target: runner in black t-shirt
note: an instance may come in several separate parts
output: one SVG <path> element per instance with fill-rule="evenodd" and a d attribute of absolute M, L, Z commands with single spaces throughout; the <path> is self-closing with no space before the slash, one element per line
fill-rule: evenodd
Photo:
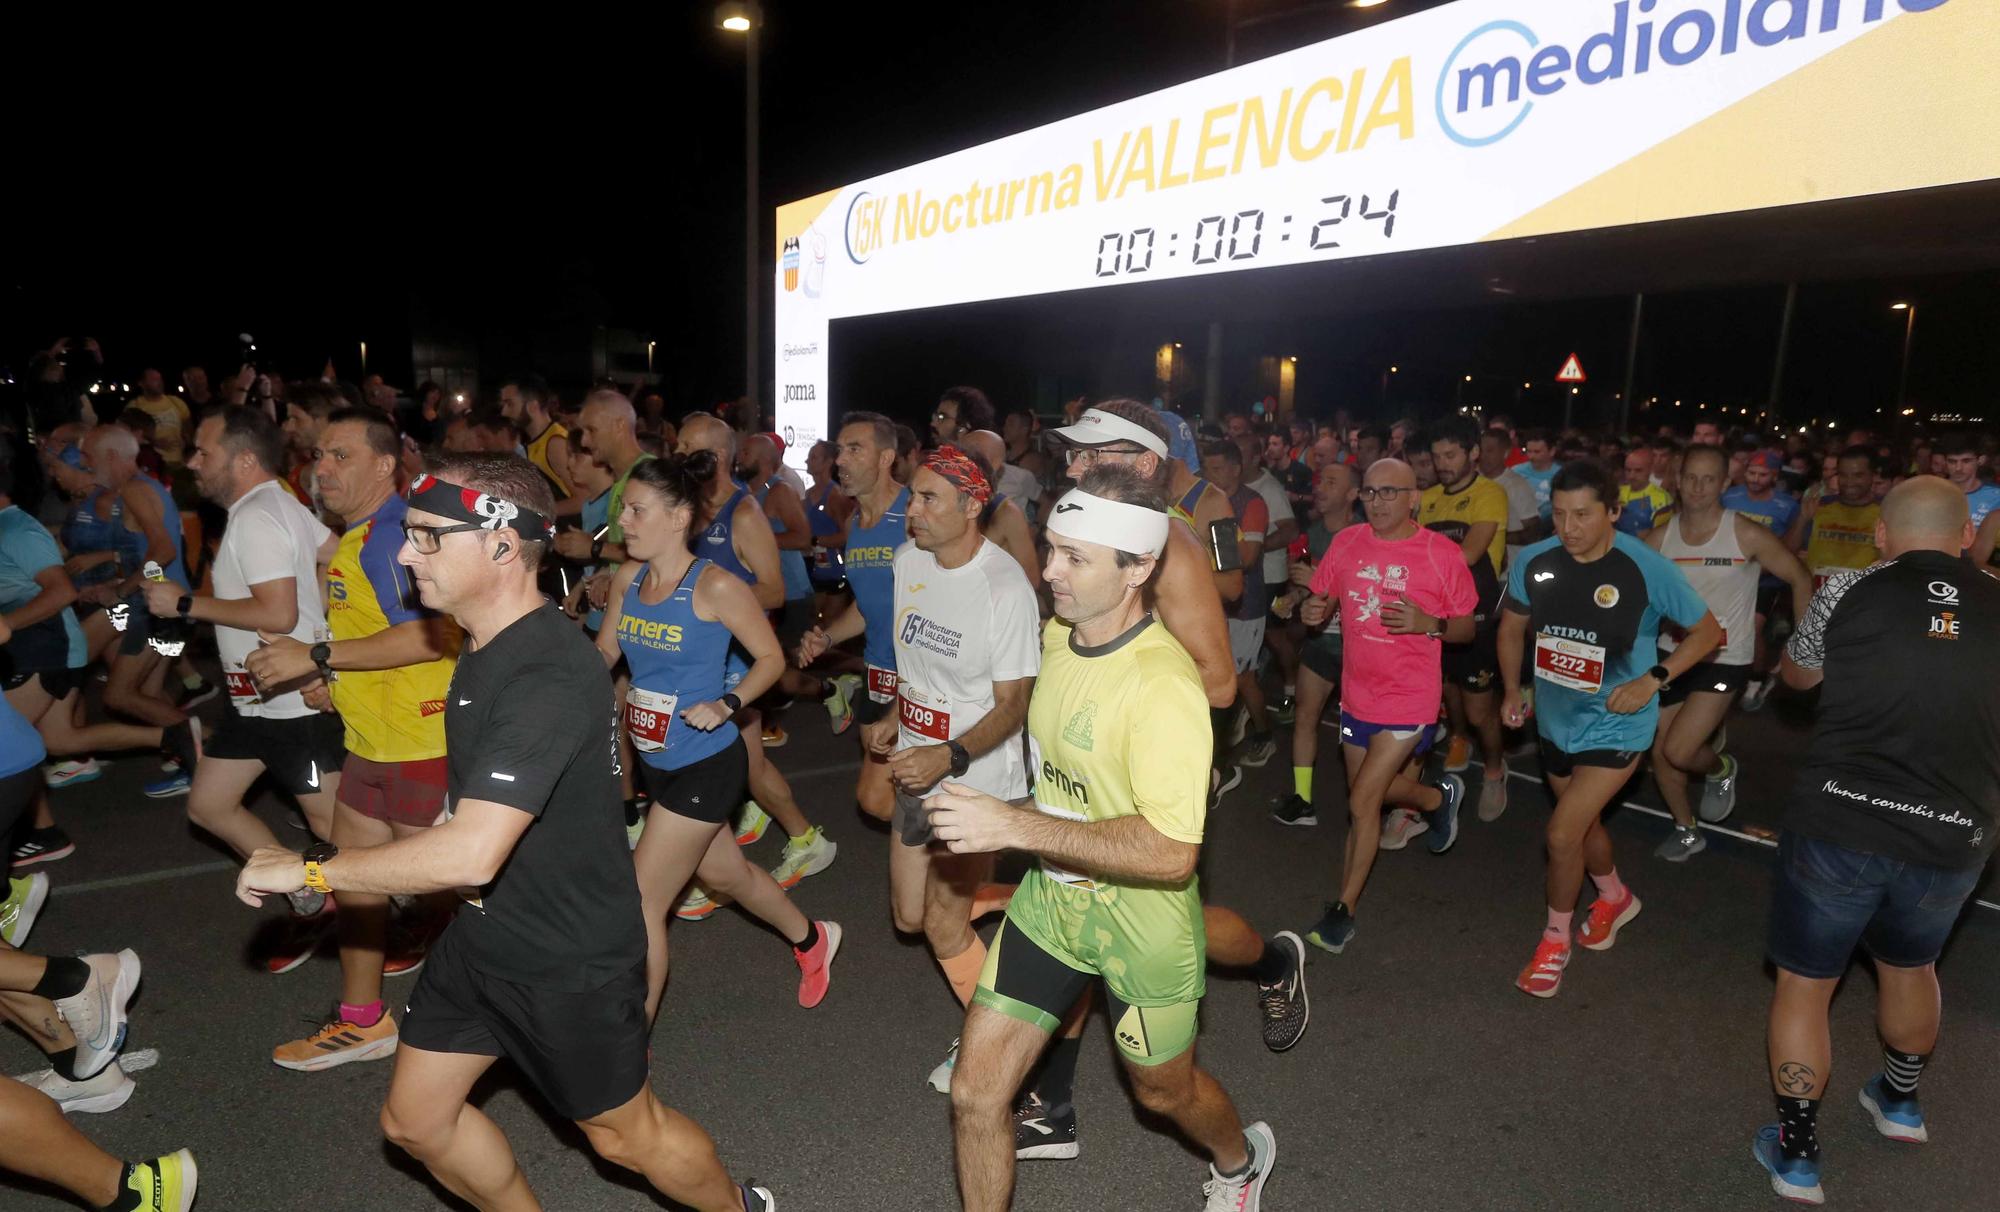
<path fill-rule="evenodd" d="M 413 482 L 400 562 L 410 568 L 425 605 L 455 617 L 468 636 L 445 706 L 450 817 L 441 825 L 388 845 L 341 853 L 322 843 L 302 855 L 276 847 L 258 851 L 238 883 L 245 901 L 301 888 L 410 895 L 459 888 L 466 904 L 433 948 L 401 1023 L 401 1045 L 382 1122 L 387 1137 L 421 1160 L 447 1188 L 484 1210 L 537 1207 L 503 1135 L 466 1097 L 472 1085 L 502 1055 L 512 1060 L 557 1110 L 577 1122 L 601 1157 L 642 1173 L 662 1194 L 703 1212 L 772 1212 L 771 1193 L 731 1181 L 702 1128 L 657 1101 L 648 1082 L 645 935 L 619 795 L 611 682 L 588 640 L 536 589 L 536 570 L 553 527 L 554 500 L 539 471 L 522 458 L 450 456 Z"/>
<path fill-rule="evenodd" d="M 2000 585 L 1959 556 L 1974 536 L 1964 493 L 1943 479 L 1922 475 L 1898 485 L 1884 501 L 1876 539 L 1886 561 L 1828 580 L 1790 640 L 1781 676 L 1794 688 L 1821 686 L 1819 718 L 1784 821 L 1768 943 L 1778 978 L 1769 1017 L 1768 1056 L 1780 1122 L 1758 1130 L 1753 1149 L 1779 1194 L 1802 1202 L 1821 1203 L 1815 1118 L 1831 1066 L 1830 1001 L 1858 943 L 1875 961 L 1884 1070 L 1861 1087 L 1859 1099 L 1882 1136 L 1907 1143 L 1928 1140 L 1916 1086 L 1938 1036 L 1940 1006 L 1934 963 L 1993 851 L 2000 814 L 2000 698 L 1991 691 L 1990 672 L 2000 665 Z"/>

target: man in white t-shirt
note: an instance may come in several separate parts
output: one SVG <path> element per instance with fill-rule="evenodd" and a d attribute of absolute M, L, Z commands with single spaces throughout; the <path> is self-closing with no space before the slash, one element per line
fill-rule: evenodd
<path fill-rule="evenodd" d="M 223 840 L 242 857 L 279 842 L 269 827 L 241 802 L 253 783 L 267 773 L 277 788 L 295 797 L 317 837 L 329 837 L 339 775 L 345 757 L 343 725 L 327 699 L 324 661 L 306 681 L 259 687 L 245 668 L 245 657 L 267 636 L 288 635 L 322 655 L 329 640 L 318 567 L 322 554 L 330 559 L 337 540 L 276 478 L 285 451 L 282 432 L 261 410 L 240 407 L 209 415 L 198 424 L 188 466 L 204 496 L 229 512 L 212 570 L 213 596 L 190 596 L 176 583 L 149 582 L 145 591 L 155 618 L 180 617 L 213 625 L 231 710 L 206 744 L 189 792 L 189 820 Z M 326 907 L 323 893 L 291 893 L 294 914 L 312 918 Z M 297 966 L 309 952 L 269 957 L 273 972 Z"/>
<path fill-rule="evenodd" d="M 1256 477 L 1243 482 L 1265 502 L 1269 512 L 1268 529 L 1263 541 L 1262 567 L 1268 600 L 1274 607 L 1289 576 L 1289 549 L 1300 533 L 1300 526 L 1287 491 L 1262 456 L 1264 439 L 1249 431 L 1233 439 L 1243 454 L 1244 475 L 1256 469 Z M 1291 620 L 1268 618 L 1263 642 L 1277 660 L 1282 677 L 1284 702 L 1281 706 L 1281 723 L 1294 695 L 1299 655 L 1299 634 L 1295 634 Z"/>
<path fill-rule="evenodd" d="M 1506 465 L 1511 447 L 1505 429 L 1489 428 L 1480 435 L 1479 472 L 1500 486 L 1508 500 L 1505 544 L 1507 564 L 1510 568 L 1521 547 L 1545 536 L 1535 485 Z"/>
<path fill-rule="evenodd" d="M 909 541 L 894 558 L 898 713 L 870 727 L 894 736 L 889 766 L 895 793 L 890 865 L 894 925 L 906 933 L 922 932 L 962 1005 L 969 1005 L 986 961 L 986 947 L 970 925 L 974 895 L 992 873 L 992 855 L 953 855 L 936 845 L 921 801 L 947 779 L 1005 799 L 1027 795 L 1027 774 L 1021 734 L 1034 679 L 1041 666 L 1037 596 L 1017 560 L 983 535 L 979 517 L 995 490 L 990 465 L 949 443 L 933 451 L 912 476 L 908 514 Z M 948 1092 L 956 1043 L 929 1079 L 934 1088 Z"/>

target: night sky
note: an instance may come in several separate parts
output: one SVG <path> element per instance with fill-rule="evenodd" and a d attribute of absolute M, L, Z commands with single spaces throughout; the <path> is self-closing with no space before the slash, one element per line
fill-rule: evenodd
<path fill-rule="evenodd" d="M 229 371 L 243 330 L 290 375 L 315 371 L 329 355 L 346 378 L 358 375 L 358 341 L 369 341 L 371 368 L 408 387 L 412 336 L 449 331 L 476 345 L 484 382 L 539 365 L 552 347 L 570 354 L 596 324 L 650 336 L 674 408 L 706 407 L 741 391 L 742 49 L 736 36 L 714 29 L 710 4 L 660 6 L 641 18 L 549 9 L 446 27 L 421 17 L 292 39 L 254 55 L 231 56 L 221 33 L 133 30 L 117 64 L 75 79 L 52 57 L 14 80 L 16 238 L 0 272 L 1 361 L 18 376 L 29 352 L 64 334 L 102 339 L 114 378 L 197 359 Z M 763 35 L 763 216 L 778 203 L 1214 71 L 1224 64 L 1225 0 L 893 6 L 769 1 Z M 1379 408 L 1381 366 L 1399 364 L 1391 407 L 1435 411 L 1461 399 L 1533 414 L 1558 407 L 1555 395 L 1514 397 L 1519 380 L 1547 380 L 1570 349 L 1582 351 L 1596 385 L 1622 379 L 1629 295 L 1326 316 L 1303 290 L 1292 307 L 1245 321 L 1231 337 L 1249 348 L 1301 356 L 1300 397 L 1310 408 Z M 1817 273 L 1802 286 L 1785 391 L 1787 416 L 1841 412 L 1857 419 L 1892 399 L 1903 328 L 1889 301 L 1922 299 L 1909 395 L 1926 407 L 1985 412 L 2000 372 L 2000 247 L 1945 276 Z M 999 398 L 1048 403 L 1052 392 L 1150 393 L 1144 373 L 1059 350 L 1044 360 L 1034 307 L 995 306 L 861 322 L 835 378 L 869 397 L 853 401 L 915 417 L 949 381 L 983 381 Z M 1769 383 L 1783 281 L 1649 295 L 1637 394 L 1761 407 Z M 1139 323 L 1113 320 L 1103 291 L 1050 303 L 1071 333 L 1132 343 L 1203 340 L 1201 308 L 1163 303 Z M 1365 14 L 1328 5 L 1242 32 L 1237 55 L 1244 62 L 1431 4 L 1402 0 Z M 1242 16 L 1296 7 L 1242 0 Z"/>

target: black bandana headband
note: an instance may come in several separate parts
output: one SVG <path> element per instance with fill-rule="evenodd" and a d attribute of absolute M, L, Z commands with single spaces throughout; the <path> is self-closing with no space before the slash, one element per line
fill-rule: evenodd
<path fill-rule="evenodd" d="M 538 513 L 496 496 L 443 481 L 428 473 L 421 473 L 412 480 L 407 499 L 409 506 L 434 514 L 478 525 L 489 530 L 514 529 L 526 540 L 552 541 L 555 531 L 553 522 Z"/>

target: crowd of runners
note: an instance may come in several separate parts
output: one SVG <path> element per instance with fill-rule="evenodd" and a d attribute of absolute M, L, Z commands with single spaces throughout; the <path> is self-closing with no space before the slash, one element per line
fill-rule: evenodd
<path fill-rule="evenodd" d="M 1257 1210 L 1278 1163 L 1277 1135 L 1197 1062 L 1198 1017 L 1211 968 L 1253 982 L 1262 1043 L 1284 1053 L 1309 1032 L 1306 955 L 1368 946 L 1360 908 L 1380 851 L 1451 852 L 1470 827 L 1525 809 L 1509 771 L 1535 769 L 1550 789 L 1545 869 L 1521 871 L 1519 992 L 1556 998 L 1579 949 L 1609 950 L 1641 915 L 1647 862 L 1692 862 L 1737 803 L 1730 716 L 1762 709 L 1779 683 L 1818 698 L 1784 813 L 1768 947 L 1778 972 L 1767 1040 L 1777 1118 L 1751 1144 L 1779 1195 L 1821 1202 L 1816 1118 L 1832 1065 L 1827 1006 L 1857 947 L 1876 963 L 1883 1062 L 1858 1099 L 1885 1137 L 1926 1140 L 1917 1083 L 1939 1033 L 1935 959 L 1991 854 L 2000 810 L 2000 582 L 1994 579 L 2000 460 L 1990 434 L 1903 443 L 1860 429 L 1831 444 L 1696 424 L 1688 434 L 1554 433 L 1464 414 L 1385 426 L 1234 411 L 1198 427 L 1156 402 L 1076 399 L 1047 421 L 964 386 L 943 391 L 920 432 L 882 412 L 846 412 L 809 451 L 606 384 L 571 399 L 524 375 L 478 406 L 436 391 L 241 376 L 216 397 L 190 372 L 175 393 L 151 370 L 121 409 L 45 390 L 16 412 L 0 477 L 0 638 L 6 639 L 0 810 L 13 868 L 0 921 L 0 1012 L 47 1054 L 47 1069 L 0 1085 L 0 1164 L 115 1210 L 190 1208 L 199 1177 L 188 1149 L 125 1162 L 101 1152 L 65 1116 L 118 1109 L 135 1087 L 120 1054 L 142 962 L 130 949 L 59 958 L 23 948 L 71 842 L 48 790 L 90 782 L 113 753 L 157 755 L 154 795 L 240 858 L 239 897 L 289 909 L 259 960 L 275 975 L 337 946 L 340 988 L 318 1029 L 263 1045 L 290 1071 L 392 1059 L 380 1130 L 462 1200 L 493 1212 L 540 1208 L 504 1136 L 467 1095 L 502 1057 L 605 1157 L 701 1212 L 762 1212 L 806 1202 L 733 1177 L 704 1129 L 654 1096 L 649 1037 L 670 1001 L 668 927 L 739 907 L 789 946 L 806 1010 L 833 993 L 844 930 L 794 901 L 802 880 L 842 877 L 824 822 L 850 805 L 794 795 L 781 750 L 800 728 L 853 736 L 857 809 L 886 826 L 891 921 L 925 943 L 964 1022 L 910 1078 L 949 1096 L 962 1205 L 977 1212 L 1011 1207 L 1016 1162 L 1078 1156 L 1077 1054 L 1093 1009 L 1103 1010 L 1134 1099 L 1205 1153 L 1207 1209 Z M 1260 924 L 1206 898 L 1196 872 L 1213 813 L 1286 750 L 1293 778 L 1268 813 L 1299 829 L 1346 805 L 1341 869 L 1271 874 L 1325 889 L 1316 921 Z M 1619 855 L 1600 818 L 1646 764 L 1675 826 L 1657 851 Z M 245 806 L 261 783 L 295 806 L 290 840 Z M 1321 726 L 1338 727 L 1342 789 L 1314 783 Z M 775 823 L 788 840 L 770 871 L 743 853 Z M 400 1015 L 384 1001 L 384 980 L 411 974 Z"/>

